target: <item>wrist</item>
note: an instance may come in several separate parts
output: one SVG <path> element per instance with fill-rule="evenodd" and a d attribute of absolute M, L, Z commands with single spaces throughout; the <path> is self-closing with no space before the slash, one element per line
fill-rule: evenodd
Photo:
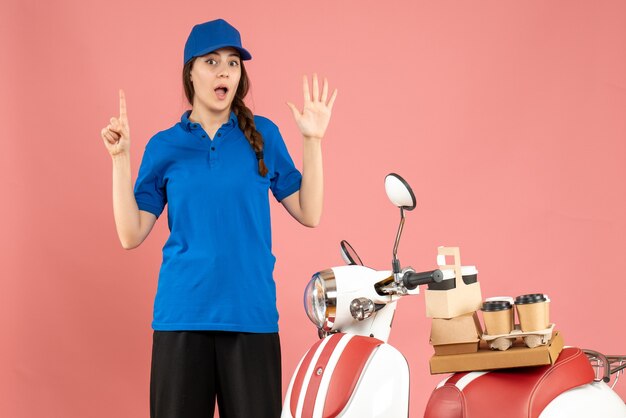
<path fill-rule="evenodd" d="M 130 153 L 128 152 L 121 152 L 114 155 L 111 155 L 112 161 L 114 165 L 117 164 L 122 164 L 130 162 Z"/>
<path fill-rule="evenodd" d="M 303 134 L 303 138 L 305 141 L 320 142 L 322 142 L 321 141 L 323 137 L 310 136 L 304 135 Z"/>

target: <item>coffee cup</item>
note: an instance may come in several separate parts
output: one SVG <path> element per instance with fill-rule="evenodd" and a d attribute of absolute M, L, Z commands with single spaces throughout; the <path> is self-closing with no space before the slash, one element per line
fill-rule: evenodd
<path fill-rule="evenodd" d="M 485 325 L 487 335 L 496 335 L 509 334 L 512 332 L 514 325 L 514 316 L 512 304 L 506 300 L 489 300 L 484 302 L 481 308 Z"/>
<path fill-rule="evenodd" d="M 550 324 L 549 319 L 549 300 L 546 295 L 539 293 L 518 296 L 515 300 L 515 304 L 517 311 L 521 330 L 524 332 L 540 331 L 548 328 Z"/>

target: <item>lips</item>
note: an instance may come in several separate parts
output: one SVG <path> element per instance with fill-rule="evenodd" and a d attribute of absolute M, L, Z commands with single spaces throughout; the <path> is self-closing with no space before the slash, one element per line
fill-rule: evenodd
<path fill-rule="evenodd" d="M 225 99 L 228 91 L 228 87 L 223 85 L 217 86 L 214 90 L 218 99 L 222 100 Z"/>

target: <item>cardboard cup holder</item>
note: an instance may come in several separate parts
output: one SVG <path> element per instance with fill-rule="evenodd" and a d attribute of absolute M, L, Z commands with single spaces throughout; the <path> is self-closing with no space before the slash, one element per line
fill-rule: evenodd
<path fill-rule="evenodd" d="M 553 322 L 548 328 L 542 330 L 528 331 L 526 332 L 521 329 L 519 324 L 515 324 L 514 328 L 510 333 L 493 335 L 486 334 L 482 334 L 481 339 L 488 343 L 489 347 L 493 350 L 497 350 L 504 351 L 511 347 L 517 338 L 521 338 L 526 346 L 530 348 L 534 348 L 542 345 L 546 345 L 551 340 L 555 325 Z"/>
<path fill-rule="evenodd" d="M 561 332 L 555 329 L 551 340 L 546 344 L 531 349 L 517 341 L 510 349 L 503 351 L 495 351 L 489 348 L 485 341 L 481 341 L 479 352 L 472 353 L 440 356 L 436 354 L 432 356 L 429 362 L 431 374 L 479 371 L 485 370 L 505 369 L 532 366 L 550 365 L 555 363 L 564 344 Z M 505 416 L 507 414 L 499 414 Z"/>

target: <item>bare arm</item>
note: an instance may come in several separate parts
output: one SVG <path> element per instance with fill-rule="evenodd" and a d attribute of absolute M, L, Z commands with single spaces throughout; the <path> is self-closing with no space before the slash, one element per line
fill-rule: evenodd
<path fill-rule="evenodd" d="M 132 186 L 130 159 L 130 155 L 126 153 L 112 157 L 113 165 L 113 203 L 114 215 L 118 236 L 124 249 L 131 249 L 135 248 L 141 244 L 149 234 L 157 219 L 155 215 L 149 212 L 138 209 Z"/>
<path fill-rule="evenodd" d="M 300 190 L 285 198 L 281 202 L 288 212 L 303 225 L 316 228 L 320 221 L 323 203 L 323 173 L 321 143 L 330 119 L 332 109 L 337 93 L 337 88 L 328 100 L 328 83 L 325 78 L 320 98 L 317 74 L 313 74 L 313 82 L 312 97 L 309 89 L 307 76 L 303 77 L 304 107 L 302 113 L 291 103 L 287 103 L 291 110 L 304 139 L 303 149 L 304 153 L 303 158 L 302 181 Z"/>
<path fill-rule="evenodd" d="M 135 248 L 141 244 L 150 232 L 157 219 L 154 214 L 139 209 L 133 191 L 131 174 L 130 153 L 130 137 L 124 92 L 120 89 L 120 118 L 110 118 L 110 124 L 102 129 L 101 133 L 104 143 L 112 158 L 113 168 L 113 207 L 117 233 L 123 248 L 130 249 Z"/>
<path fill-rule="evenodd" d="M 300 190 L 283 199 L 281 202 L 288 212 L 297 220 L 302 224 L 309 227 L 314 227 L 318 226 L 321 216 L 323 204 L 323 177 L 321 143 L 321 139 L 304 139 L 304 147 L 302 182 Z"/>

